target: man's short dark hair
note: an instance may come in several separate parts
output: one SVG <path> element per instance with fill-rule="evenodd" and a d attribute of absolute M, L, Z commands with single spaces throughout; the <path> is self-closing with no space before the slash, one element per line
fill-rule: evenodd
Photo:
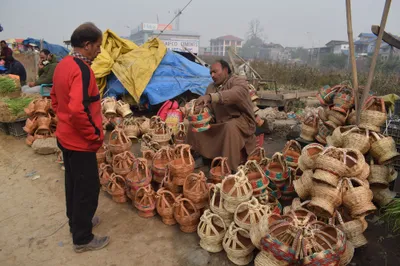
<path fill-rule="evenodd" d="M 1 39 L 0 44 L 4 44 L 2 43 L 7 44 L 5 40 L 2 40 Z"/>
<path fill-rule="evenodd" d="M 218 60 L 216 62 L 221 64 L 221 65 L 224 70 L 225 67 L 228 71 L 228 74 L 231 74 L 232 73 L 229 63 L 222 59 Z"/>
<path fill-rule="evenodd" d="M 50 54 L 50 51 L 47 49 L 42 49 L 40 52 L 40 53 L 44 53 L 46 56 Z"/>
<path fill-rule="evenodd" d="M 100 39 L 102 35 L 102 31 L 92 23 L 88 22 L 81 25 L 77 28 L 74 31 L 71 37 L 71 46 L 74 47 L 82 48 L 84 47 L 86 42 L 94 43 Z"/>

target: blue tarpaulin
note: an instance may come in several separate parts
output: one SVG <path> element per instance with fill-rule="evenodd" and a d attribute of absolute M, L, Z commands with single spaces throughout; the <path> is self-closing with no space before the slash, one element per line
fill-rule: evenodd
<path fill-rule="evenodd" d="M 116 98 L 125 94 L 129 94 L 122 84 L 115 75 L 116 74 L 112 73 L 107 76 L 107 82 L 105 90 L 104 97 L 114 97 Z"/>
<path fill-rule="evenodd" d="M 54 44 L 49 44 L 48 42 L 44 41 L 43 42 L 43 49 L 48 49 L 52 54 L 56 55 L 59 60 L 61 60 L 61 59 L 69 54 L 69 50 L 64 47 L 60 45 Z M 40 47 L 40 40 L 31 38 L 28 38 L 23 41 L 23 45 L 28 45 L 32 43 Z"/>
<path fill-rule="evenodd" d="M 168 51 L 162 60 L 140 98 L 141 104 L 148 103 L 151 105 L 156 105 L 173 98 L 187 91 L 200 95 L 204 95 L 207 87 L 212 81 L 208 68 L 193 62 L 178 54 L 171 51 Z"/>

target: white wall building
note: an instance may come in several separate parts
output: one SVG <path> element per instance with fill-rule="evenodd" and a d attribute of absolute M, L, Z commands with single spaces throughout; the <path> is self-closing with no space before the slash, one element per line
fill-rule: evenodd
<path fill-rule="evenodd" d="M 228 47 L 232 47 L 236 50 L 242 47 L 243 43 L 244 40 L 238 37 L 236 37 L 232 35 L 225 35 L 227 36 L 223 36 L 213 39 L 210 40 L 211 55 L 219 56 L 223 56 L 227 55 Z"/>

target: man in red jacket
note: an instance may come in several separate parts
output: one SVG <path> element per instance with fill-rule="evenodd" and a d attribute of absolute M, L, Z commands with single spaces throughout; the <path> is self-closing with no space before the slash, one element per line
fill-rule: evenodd
<path fill-rule="evenodd" d="M 100 52 L 100 48 L 102 41 L 102 32 L 92 23 L 86 23 L 79 26 L 73 33 L 71 37 L 71 44 L 74 49 L 72 55 L 64 58 L 56 67 L 53 78 L 53 87 L 51 91 L 52 106 L 59 119 L 56 132 L 58 144 L 63 153 L 65 168 L 66 208 L 75 251 L 81 252 L 101 249 L 109 243 L 109 237 L 100 237 L 92 235 L 92 228 L 100 222 L 99 218 L 94 216 L 98 205 L 99 188 L 100 188 L 96 155 L 97 150 L 101 147 L 104 137 L 102 127 L 102 121 L 100 97 L 94 74 L 90 66 L 92 62 Z"/>

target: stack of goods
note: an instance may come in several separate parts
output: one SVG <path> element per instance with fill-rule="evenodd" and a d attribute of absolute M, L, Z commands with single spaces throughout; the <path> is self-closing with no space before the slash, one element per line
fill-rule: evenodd
<path fill-rule="evenodd" d="M 172 134 L 176 135 L 178 132 L 179 128 L 179 124 L 183 122 L 183 114 L 179 108 L 179 104 L 177 101 L 171 100 L 173 101 L 169 100 L 162 105 L 157 114 L 161 119 L 161 121 L 164 121 L 171 131 Z"/>
<path fill-rule="evenodd" d="M 357 236 L 355 240 L 350 237 L 351 233 L 344 230 L 349 240 L 355 248 L 365 245 L 367 242 L 365 238 L 362 234 L 368 226 L 365 217 L 377 209 L 372 203 L 373 193 L 370 188 L 370 168 L 366 162 L 364 157 L 360 150 L 353 148 L 341 148 L 331 147 L 325 148 L 316 143 L 305 146 L 299 159 L 299 164 L 303 172 L 302 177 L 294 182 L 294 188 L 298 195 L 304 200 L 311 199 L 307 206 L 308 209 L 313 211 L 318 217 L 328 219 L 335 217 L 340 227 L 346 224 L 353 224 L 362 225 L 357 232 Z"/>
<path fill-rule="evenodd" d="M 51 138 L 55 141 L 55 134 L 57 123 L 57 118 L 54 112 L 51 107 L 51 101 L 46 98 L 39 98 L 30 102 L 26 108 L 25 107 L 25 112 L 28 118 L 24 127 L 23 130 L 28 134 L 26 140 L 27 145 L 32 146 L 37 140 L 42 141 L 40 140 Z"/>
<path fill-rule="evenodd" d="M 10 98 L 19 97 L 21 92 L 20 88 L 21 88 L 19 77 L 20 76 L 13 75 L 9 74 L 11 75 L 0 75 L 0 97 L 6 97 Z"/>

